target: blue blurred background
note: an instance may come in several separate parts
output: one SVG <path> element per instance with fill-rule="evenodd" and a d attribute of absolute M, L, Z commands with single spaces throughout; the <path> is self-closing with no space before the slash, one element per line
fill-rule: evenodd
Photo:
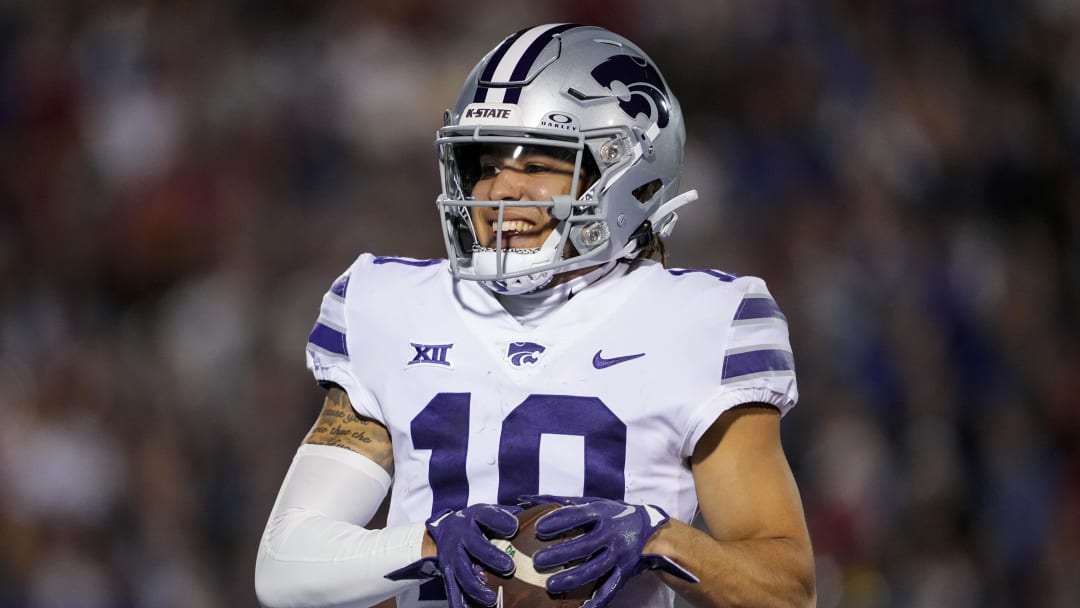
<path fill-rule="evenodd" d="M 444 256 L 434 205 L 438 187 L 432 136 L 470 67 L 508 32 L 553 20 L 602 24 L 635 40 L 654 57 L 683 103 L 689 134 L 684 185 L 701 191 L 702 201 L 686 210 L 670 245 L 673 264 L 764 276 L 790 320 L 803 400 L 784 422 L 786 446 L 801 487 L 817 556 L 821 607 L 1080 606 L 1080 352 L 1076 326 L 1080 280 L 1080 2 L 1073 0 L 545 1 L 527 8 L 482 1 L 309 2 L 301 0 L 98 1 L 2 0 L 0 24 L 0 606 L 47 608 L 256 606 L 251 577 L 257 540 L 286 466 L 322 400 L 304 365 L 303 348 L 323 291 L 359 251 L 422 257 Z"/>

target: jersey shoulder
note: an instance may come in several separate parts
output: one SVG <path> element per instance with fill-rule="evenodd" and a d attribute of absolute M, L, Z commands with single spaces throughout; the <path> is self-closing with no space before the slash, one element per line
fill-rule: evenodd
<path fill-rule="evenodd" d="M 422 297 L 425 289 L 439 289 L 440 280 L 448 280 L 449 274 L 445 268 L 446 260 L 382 256 L 365 253 L 357 257 L 347 269 L 332 282 L 322 299 L 317 319 L 309 336 L 307 347 L 309 355 L 331 360 L 349 359 L 349 333 L 358 331 L 357 324 L 363 324 L 366 318 L 379 319 L 383 311 L 393 311 L 398 303 Z"/>
<path fill-rule="evenodd" d="M 337 308 L 353 322 L 365 315 L 397 310 L 404 302 L 427 299 L 443 288 L 450 278 L 445 259 L 426 259 L 390 256 L 379 256 L 364 252 L 354 260 L 347 270 L 332 283 L 323 300 L 323 312 Z"/>
<path fill-rule="evenodd" d="M 450 275 L 446 268 L 447 260 L 438 258 L 426 259 L 395 256 L 378 256 L 368 253 L 363 253 L 353 262 L 346 274 L 351 275 L 349 281 L 362 285 L 376 282 L 380 290 L 394 290 L 404 287 L 408 288 Z"/>
<path fill-rule="evenodd" d="M 445 259 L 426 259 L 390 256 L 381 256 L 365 253 L 357 257 L 343 274 L 334 281 L 328 293 L 339 295 L 343 306 L 347 306 L 353 311 L 390 302 L 391 306 L 395 300 L 404 297 L 416 297 L 417 291 L 426 288 L 432 288 L 449 278 Z"/>
<path fill-rule="evenodd" d="M 723 361 L 717 369 L 720 385 L 728 387 L 766 386 L 776 394 L 786 396 L 776 404 L 784 411 L 794 403 L 795 363 L 789 336 L 787 319 L 762 279 L 754 276 L 737 276 L 721 271 L 672 268 L 663 271 L 662 285 L 650 292 L 660 292 L 665 301 L 657 303 L 672 313 L 673 333 L 685 336 L 684 347 L 694 350 L 701 361 Z"/>
<path fill-rule="evenodd" d="M 677 304 L 680 309 L 696 305 L 704 307 L 709 315 L 718 318 L 728 317 L 733 320 L 754 318 L 755 315 L 768 313 L 772 316 L 782 315 L 764 280 L 755 276 L 740 276 L 720 270 L 711 269 L 664 268 L 658 266 L 652 270 L 659 275 L 656 281 L 663 287 L 651 290 Z"/>

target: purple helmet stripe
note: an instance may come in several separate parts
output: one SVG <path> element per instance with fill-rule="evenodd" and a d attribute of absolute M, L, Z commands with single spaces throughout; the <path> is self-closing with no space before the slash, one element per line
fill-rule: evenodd
<path fill-rule="evenodd" d="M 746 297 L 740 304 L 735 314 L 734 320 L 745 320 L 775 318 L 787 321 L 786 317 L 780 310 L 777 304 L 772 298 L 764 297 Z"/>
<path fill-rule="evenodd" d="M 725 355 L 722 372 L 722 380 L 727 380 L 756 373 L 771 372 L 794 371 L 794 359 L 792 353 L 784 350 L 774 349 L 764 349 Z"/>
<path fill-rule="evenodd" d="M 489 61 L 479 78 L 478 86 L 473 100 L 474 103 L 480 103 L 484 102 L 489 88 L 483 85 L 491 80 L 498 65 L 508 51 L 517 40 L 531 28 L 525 28 L 506 38 L 493 52 Z"/>
<path fill-rule="evenodd" d="M 308 342 L 326 351 L 337 354 L 348 356 L 348 352 L 345 334 L 322 323 L 317 322 L 314 326 L 310 334 Z"/>
<path fill-rule="evenodd" d="M 580 26 L 576 24 L 563 24 L 552 28 L 537 38 L 533 42 L 524 52 L 511 73 L 510 82 L 517 82 L 525 79 L 539 55 L 555 35 Z M 503 103 L 517 103 L 521 93 L 521 87 L 510 87 L 504 95 Z"/>

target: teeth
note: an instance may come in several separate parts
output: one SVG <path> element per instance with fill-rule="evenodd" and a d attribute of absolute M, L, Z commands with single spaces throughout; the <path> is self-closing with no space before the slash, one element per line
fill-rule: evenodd
<path fill-rule="evenodd" d="M 531 223 L 524 221 L 517 220 L 513 221 L 504 221 L 501 225 L 501 229 L 503 233 L 518 232 L 523 232 L 529 229 Z M 498 232 L 500 226 L 498 222 L 493 221 L 491 224 L 491 228 L 493 232 Z"/>

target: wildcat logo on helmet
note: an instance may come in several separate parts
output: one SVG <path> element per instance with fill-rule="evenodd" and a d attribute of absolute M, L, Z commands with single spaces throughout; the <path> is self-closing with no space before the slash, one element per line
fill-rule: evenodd
<path fill-rule="evenodd" d="M 611 57 L 592 70 L 591 75 L 599 84 L 619 95 L 619 107 L 633 120 L 641 113 L 650 119 L 654 118 L 658 127 L 663 128 L 669 123 L 670 107 L 667 90 L 659 73 L 653 65 L 642 58 L 628 55 L 617 55 Z M 629 90 L 629 96 L 622 95 L 612 87 L 615 82 L 619 82 Z"/>
<path fill-rule="evenodd" d="M 511 104 L 476 104 L 474 103 L 467 106 L 462 114 L 461 120 L 461 124 L 489 124 L 493 122 L 498 123 L 502 122 L 509 124 L 517 125 L 517 116 L 516 107 Z"/>

